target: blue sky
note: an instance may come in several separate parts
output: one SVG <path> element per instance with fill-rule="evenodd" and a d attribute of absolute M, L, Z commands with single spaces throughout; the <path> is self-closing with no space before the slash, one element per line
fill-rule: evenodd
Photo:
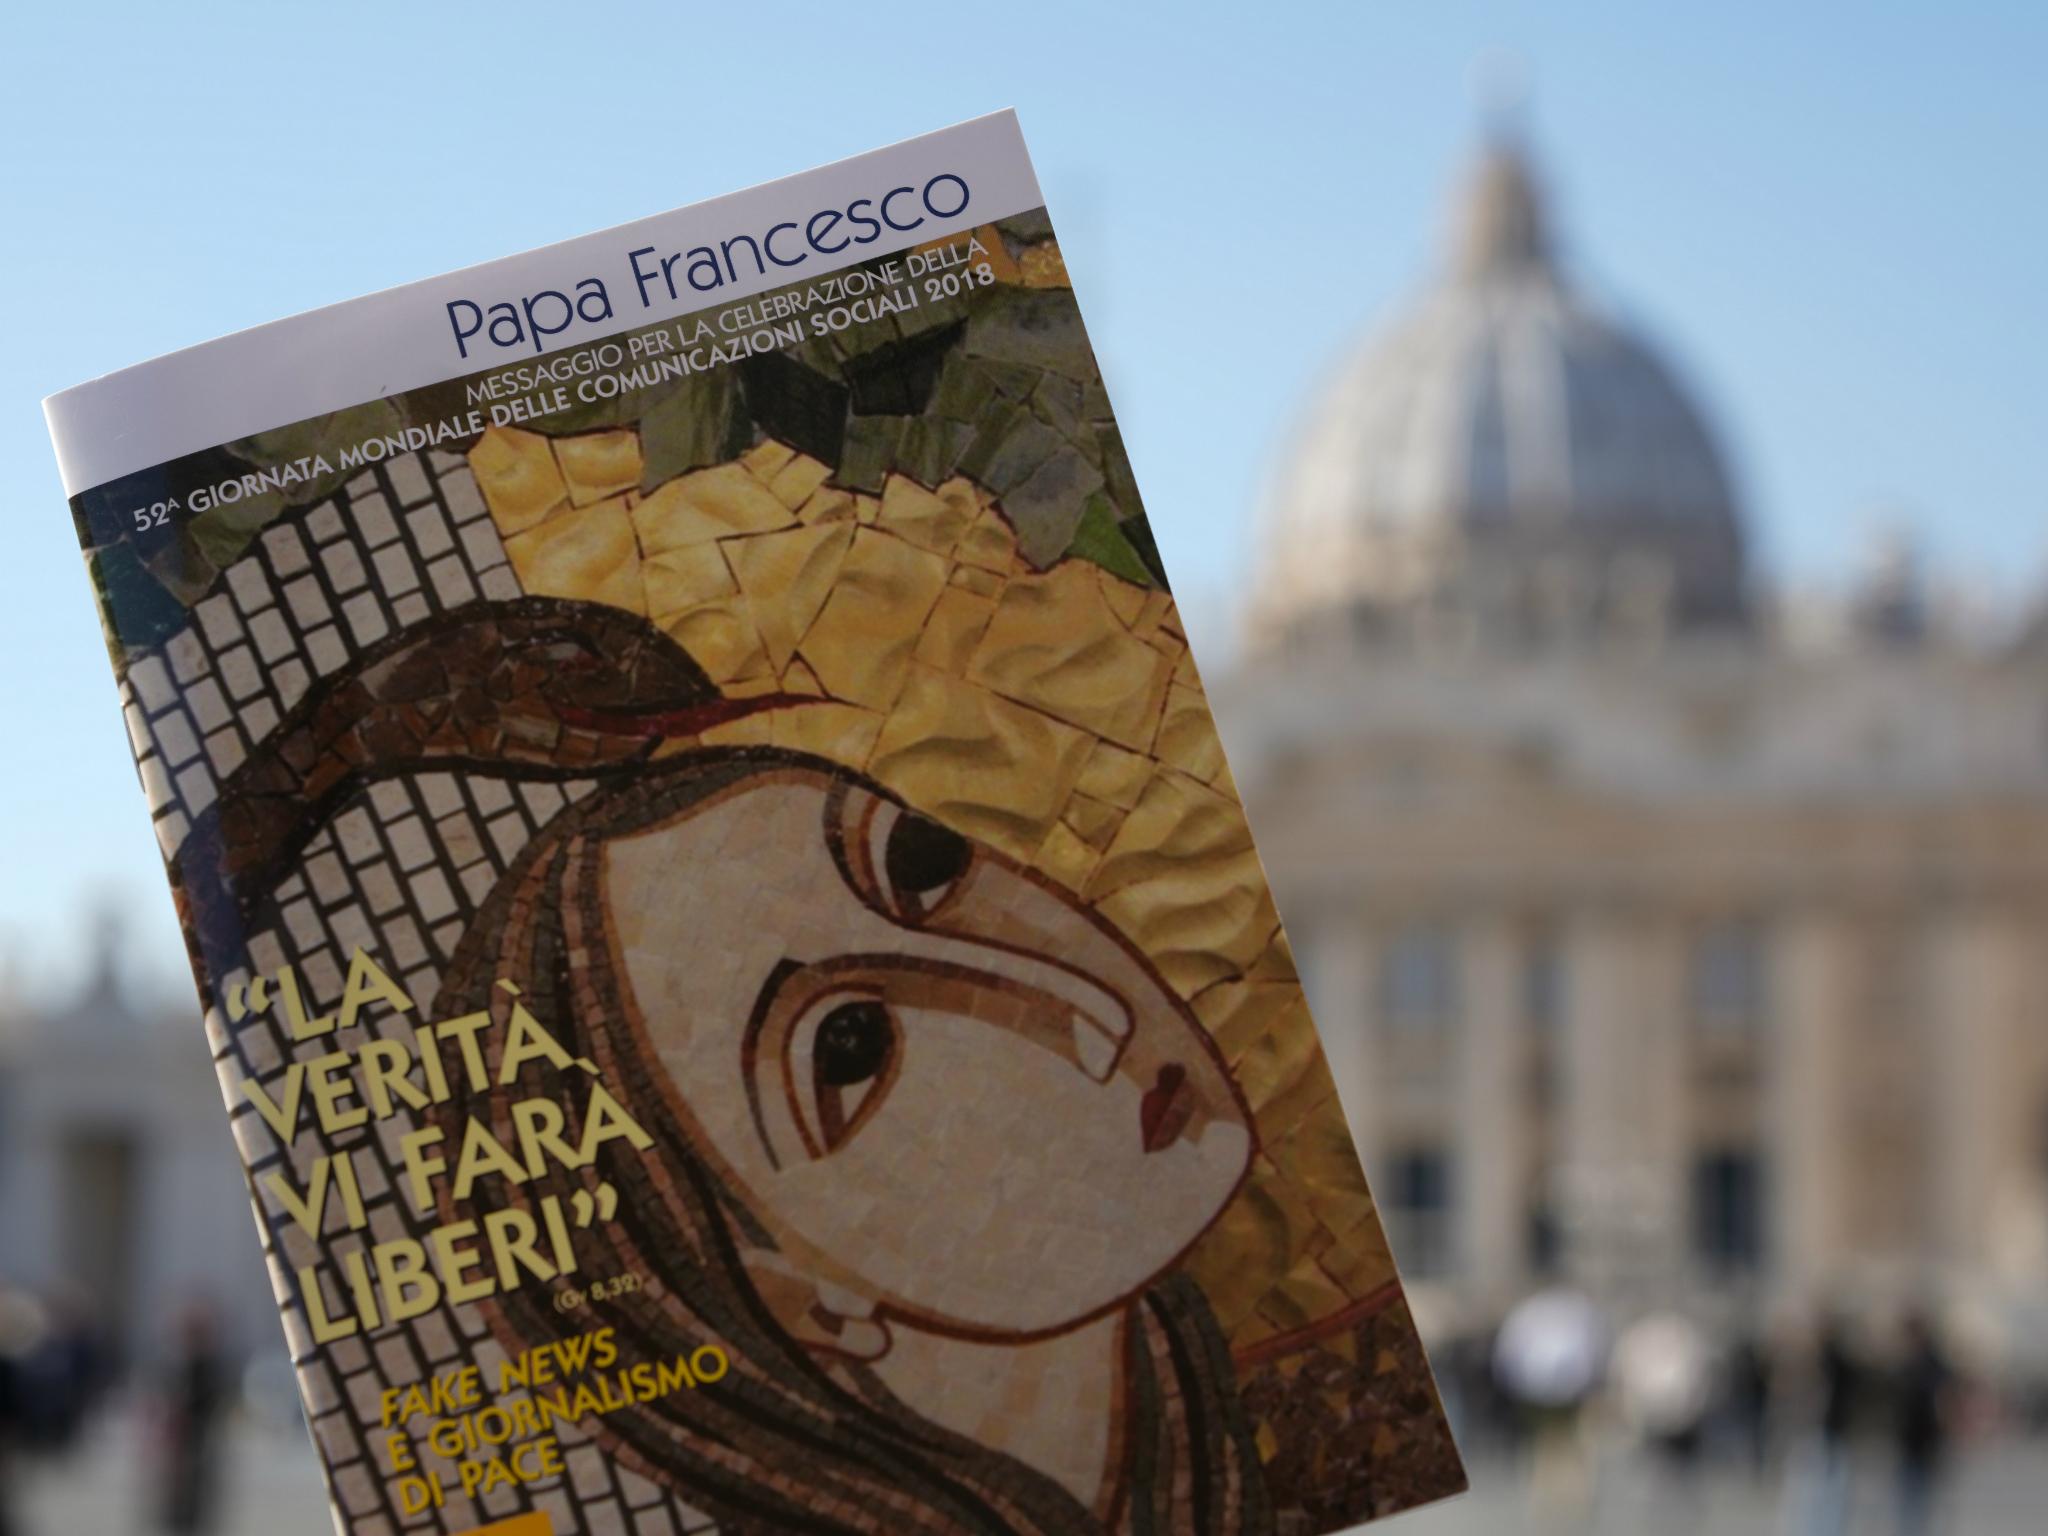
<path fill-rule="evenodd" d="M 183 962 L 37 401 L 52 389 L 215 334 L 708 196 L 1010 104 L 1019 108 L 1166 556 L 1202 638 L 1221 635 L 1251 545 L 1248 515 L 1292 418 L 1324 372 L 1431 269 L 1450 185 L 1480 139 L 1487 80 L 1518 77 L 1573 261 L 1587 284 L 1663 343 L 1711 410 L 1736 465 L 1765 569 L 1792 582 L 1839 578 L 1880 518 L 1910 520 L 1939 565 L 2014 592 L 2048 585 L 2048 396 L 2044 387 L 2048 8 L 2037 5 L 1474 3 L 921 5 L 578 5 L 116 6 L 73 2 L 14 10 L 0 101 L 0 264 L 0 448 L 15 544 L 0 612 L 9 749 L 0 762 L 0 964 L 38 993 L 74 976 L 94 907 L 118 901 L 136 966 L 169 981 Z"/>

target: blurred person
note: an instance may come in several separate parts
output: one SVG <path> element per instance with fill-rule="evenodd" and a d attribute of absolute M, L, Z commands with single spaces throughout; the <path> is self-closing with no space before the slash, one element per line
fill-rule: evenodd
<path fill-rule="evenodd" d="M 1760 1332 L 1744 1332 L 1729 1354 L 1726 1388 L 1726 1409 L 1740 1457 L 1753 1478 L 1765 1478 L 1772 1462 L 1772 1409 L 1777 1373 L 1770 1346 Z"/>
<path fill-rule="evenodd" d="M 1815 1353 L 1814 1431 L 1807 1459 L 1804 1527 L 1810 1536 L 1846 1536 L 1849 1527 L 1853 1489 L 1853 1438 L 1864 1412 L 1870 1379 L 1850 1340 L 1846 1322 L 1839 1316 L 1831 1316 L 1823 1325 Z"/>
<path fill-rule="evenodd" d="M 1659 1312 L 1630 1325 L 1617 1344 L 1612 1373 L 1624 1417 L 1657 1462 L 1666 1494 L 1662 1530 L 1698 1527 L 1704 1517 L 1699 1472 L 1708 1419 L 1715 1400 L 1716 1362 L 1709 1341 L 1690 1318 Z"/>
<path fill-rule="evenodd" d="M 22 1371 L 22 1360 L 35 1347 L 40 1329 L 40 1310 L 27 1295 L 0 1287 L 0 1536 L 18 1536 L 14 1474 L 15 1458 L 24 1441 L 29 1406 Z"/>
<path fill-rule="evenodd" d="M 14 1504 L 11 1465 L 19 1415 L 18 1373 L 13 1358 L 0 1347 L 0 1536 L 16 1536 L 17 1526 L 12 1513 Z"/>
<path fill-rule="evenodd" d="M 1493 1371 L 1503 1393 L 1517 1408 L 1529 1449 L 1528 1476 L 1531 1506 L 1570 1530 L 1591 1527 L 1598 1492 L 1595 1462 L 1587 1444 L 1584 1422 L 1588 1405 L 1605 1379 L 1609 1336 L 1605 1317 L 1591 1299 L 1573 1289 L 1555 1288 L 1527 1297 L 1509 1313 L 1494 1342 Z"/>
<path fill-rule="evenodd" d="M 1905 1351 L 1897 1382 L 1895 1434 L 1895 1529 L 1899 1536 L 1923 1536 L 1934 1528 L 1936 1512 L 1948 1464 L 1956 1378 L 1930 1317 L 1916 1311 L 1907 1318 Z"/>
<path fill-rule="evenodd" d="M 179 1321 L 174 1353 L 163 1382 L 163 1415 L 161 1528 L 171 1536 L 202 1536 L 218 1527 L 222 1422 L 231 1403 L 234 1374 L 221 1345 L 215 1313 L 209 1303 L 198 1301 L 188 1305 Z"/>
<path fill-rule="evenodd" d="M 1526 1426 L 1520 1416 L 1518 1404 L 1512 1399 L 1495 1367 L 1501 1329 L 1497 1324 L 1476 1336 L 1474 1357 L 1470 1364 L 1474 1399 L 1480 1406 L 1480 1421 L 1492 1444 L 1505 1453 L 1520 1455 Z"/>
<path fill-rule="evenodd" d="M 65 1300 L 55 1299 L 48 1304 L 37 1342 L 18 1360 L 16 1373 L 20 1398 L 19 1433 L 24 1443 L 41 1453 L 63 1453 L 78 1443 L 103 1383 L 105 1352 L 86 1314 Z"/>
<path fill-rule="evenodd" d="M 1497 1374 L 1496 1357 L 1497 1327 L 1468 1329 L 1430 1343 L 1431 1358 L 1453 1434 L 1467 1459 L 1518 1452 L 1521 1426 L 1516 1419 L 1517 1406 L 1510 1401 Z"/>

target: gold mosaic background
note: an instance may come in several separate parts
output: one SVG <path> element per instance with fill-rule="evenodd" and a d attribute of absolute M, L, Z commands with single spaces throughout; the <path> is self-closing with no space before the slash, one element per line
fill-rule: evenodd
<path fill-rule="evenodd" d="M 897 474 L 873 497 L 832 487 L 829 466 L 769 440 L 733 461 L 672 478 L 643 494 L 643 454 L 635 431 L 607 430 L 557 438 L 493 428 L 468 455 L 525 592 L 601 601 L 649 618 L 680 642 L 730 697 L 789 692 L 821 701 L 745 717 L 705 733 L 706 744 L 768 743 L 813 753 L 866 773 L 914 806 L 1060 881 L 1142 947 L 1216 1038 L 1255 1113 L 1263 1150 L 1243 1191 L 1187 1261 L 1240 1352 L 1313 1326 L 1385 1290 L 1395 1276 L 1171 597 L 1071 557 L 1042 572 L 1024 561 L 998 504 L 964 477 L 930 488 Z M 1354 1334 L 1343 1328 L 1318 1344 L 1348 1354 Z"/>

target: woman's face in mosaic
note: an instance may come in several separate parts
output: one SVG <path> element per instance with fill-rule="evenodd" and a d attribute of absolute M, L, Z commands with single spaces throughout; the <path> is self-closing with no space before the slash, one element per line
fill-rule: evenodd
<path fill-rule="evenodd" d="M 867 788 L 820 771 L 782 768 L 762 775 L 660 827 L 613 840 L 604 851 L 605 896 L 637 1012 L 692 1123 L 786 1254 L 824 1279 L 915 1324 L 998 1335 L 1035 1334 L 1067 1327 L 1129 1295 L 1164 1269 L 1216 1216 L 1244 1176 L 1252 1150 L 1246 1108 L 1204 1032 L 1129 947 L 1067 897 L 1014 865 Z"/>

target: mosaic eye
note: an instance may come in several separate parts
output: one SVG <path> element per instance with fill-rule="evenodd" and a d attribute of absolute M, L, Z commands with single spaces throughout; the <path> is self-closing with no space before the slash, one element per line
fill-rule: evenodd
<path fill-rule="evenodd" d="M 882 796 L 856 791 L 836 798 L 828 812 L 827 834 L 839 867 L 853 889 L 873 908 L 901 924 L 923 925 L 953 894 L 974 867 L 975 849 L 965 837 Z"/>
<path fill-rule="evenodd" d="M 537 664 L 576 669 L 585 669 L 603 660 L 586 639 L 573 635 L 558 634 L 550 636 L 537 636 L 510 647 L 528 661 Z"/>
<path fill-rule="evenodd" d="M 819 1141 L 826 1153 L 838 1149 L 877 1105 L 900 1054 L 900 1031 L 888 1007 L 877 998 L 858 998 L 842 1001 L 828 1010 L 816 1024 L 810 1047 L 813 1104 Z"/>
<path fill-rule="evenodd" d="M 884 865 L 890 889 L 901 902 L 914 897 L 925 911 L 936 905 L 965 872 L 972 858 L 971 848 L 963 837 L 922 816 L 901 812 L 888 830 Z"/>
<path fill-rule="evenodd" d="M 869 1081 L 885 1068 L 894 1048 L 894 1029 L 884 1005 L 872 999 L 840 1004 L 821 1022 L 813 1052 L 817 1080 L 820 1084 L 841 1089 Z"/>

